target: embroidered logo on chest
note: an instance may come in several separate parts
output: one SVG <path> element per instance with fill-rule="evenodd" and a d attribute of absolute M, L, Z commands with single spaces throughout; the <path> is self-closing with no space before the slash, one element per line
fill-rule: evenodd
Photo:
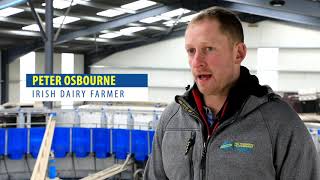
<path fill-rule="evenodd" d="M 243 153 L 250 153 L 252 152 L 254 148 L 254 144 L 250 143 L 239 142 L 231 141 L 224 141 L 222 145 L 221 144 L 220 149 L 224 150 L 225 151 L 231 151 Z"/>

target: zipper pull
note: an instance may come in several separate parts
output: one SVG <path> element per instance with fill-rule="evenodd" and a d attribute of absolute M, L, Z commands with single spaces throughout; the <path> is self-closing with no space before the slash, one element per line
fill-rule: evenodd
<path fill-rule="evenodd" d="M 191 134 L 191 135 L 188 141 L 187 142 L 186 146 L 185 155 L 187 155 L 192 146 L 195 144 L 195 140 L 196 132 L 192 131 Z"/>
<path fill-rule="evenodd" d="M 204 145 L 202 152 L 201 159 L 201 163 L 200 161 L 201 165 L 201 169 L 204 169 L 205 168 L 206 158 L 206 153 L 207 149 L 206 144 L 205 142 Z"/>

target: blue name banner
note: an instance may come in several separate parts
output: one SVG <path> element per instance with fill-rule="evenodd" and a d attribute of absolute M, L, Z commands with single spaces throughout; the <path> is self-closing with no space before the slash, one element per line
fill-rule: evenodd
<path fill-rule="evenodd" d="M 21 98 L 25 101 L 148 101 L 148 74 L 26 74 L 26 86 L 22 87 L 22 93 Z"/>
<path fill-rule="evenodd" d="M 26 74 L 26 87 L 148 87 L 148 78 L 147 74 Z"/>

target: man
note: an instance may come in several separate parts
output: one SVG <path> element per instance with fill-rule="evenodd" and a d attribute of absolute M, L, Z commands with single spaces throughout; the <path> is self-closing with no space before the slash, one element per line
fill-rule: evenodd
<path fill-rule="evenodd" d="M 182 96 L 176 96 L 175 102 L 170 104 L 163 113 L 155 135 L 152 152 L 145 169 L 144 179 L 151 180 L 165 179 L 176 180 L 202 179 L 207 180 L 231 180 L 235 179 L 244 180 L 319 180 L 319 167 L 317 154 L 311 138 L 305 126 L 296 113 L 273 92 L 269 87 L 259 85 L 258 79 L 249 73 L 248 69 L 240 65 L 246 55 L 247 50 L 244 42 L 242 25 L 236 15 L 222 8 L 211 8 L 201 12 L 188 25 L 185 35 L 185 45 L 195 83 L 193 87 Z"/>

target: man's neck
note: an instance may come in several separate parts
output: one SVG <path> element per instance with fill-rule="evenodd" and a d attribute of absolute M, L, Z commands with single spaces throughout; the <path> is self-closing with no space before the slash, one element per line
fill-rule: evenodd
<path fill-rule="evenodd" d="M 226 94 L 227 95 L 219 96 L 212 95 L 208 96 L 204 96 L 205 105 L 211 109 L 214 113 L 215 114 L 217 114 L 219 112 L 226 100 L 228 95 Z"/>

